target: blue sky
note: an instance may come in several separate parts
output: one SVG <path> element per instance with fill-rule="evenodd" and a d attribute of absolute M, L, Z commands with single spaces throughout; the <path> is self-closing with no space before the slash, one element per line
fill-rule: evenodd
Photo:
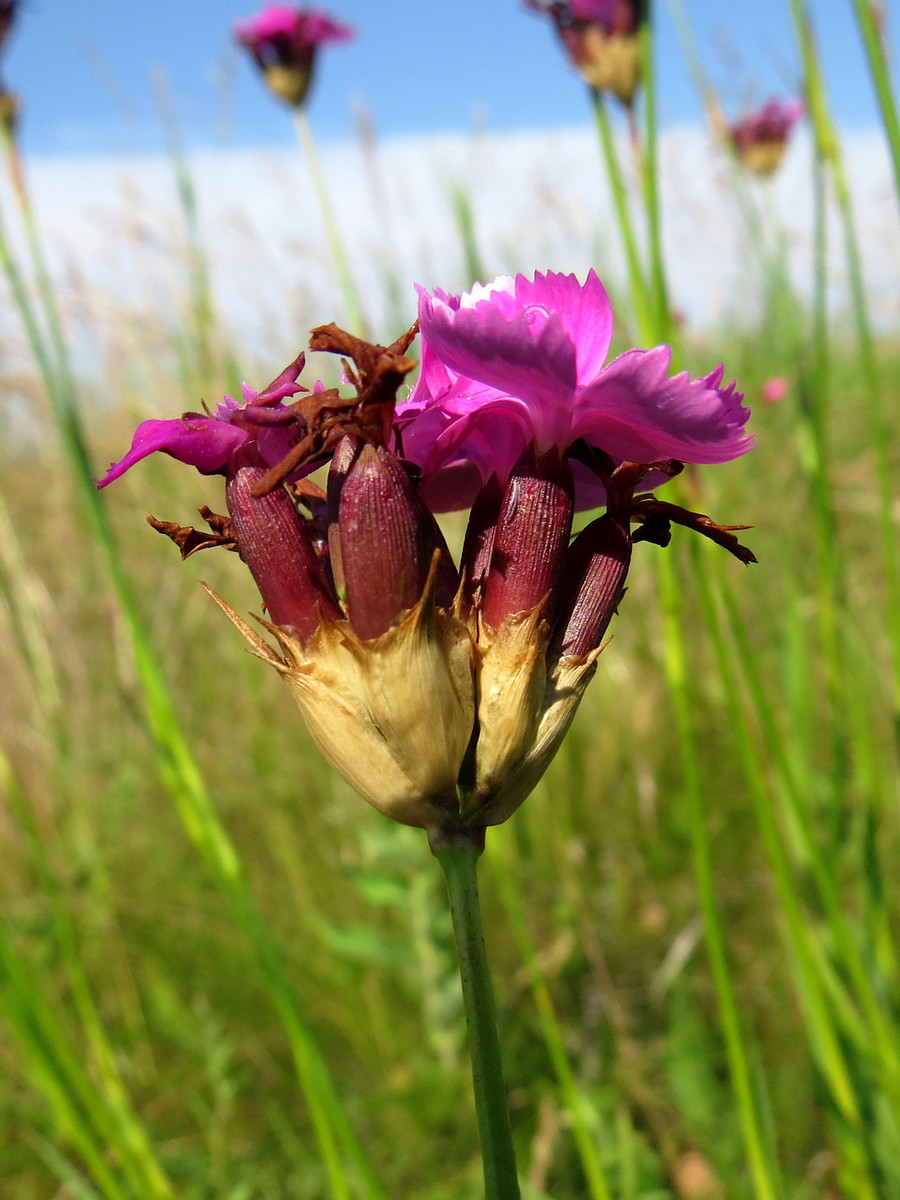
<path fill-rule="evenodd" d="M 23 101 L 22 140 L 27 151 L 39 155 L 147 152 L 163 146 L 152 81 L 164 77 L 188 148 L 288 144 L 294 135 L 284 111 L 264 92 L 248 60 L 230 41 L 231 22 L 259 7 L 239 0 L 22 0 L 18 23 L 3 59 L 2 79 Z M 587 119 L 583 85 L 569 68 L 546 20 L 524 10 L 518 0 L 456 0 L 455 4 L 429 0 L 333 0 L 328 9 L 357 28 L 356 42 L 324 50 L 309 112 L 318 137 L 325 142 L 354 136 L 354 110 L 367 107 L 381 136 L 469 129 L 537 129 L 582 123 Z M 797 84 L 796 54 L 785 0 L 723 5 L 712 0 L 686 0 L 706 63 L 729 113 L 772 95 L 792 95 Z M 813 5 L 835 113 L 846 128 L 874 126 L 877 116 L 849 0 L 824 0 Z M 658 50 L 662 71 L 660 104 L 663 123 L 698 119 L 699 110 L 663 0 L 658 7 Z"/>

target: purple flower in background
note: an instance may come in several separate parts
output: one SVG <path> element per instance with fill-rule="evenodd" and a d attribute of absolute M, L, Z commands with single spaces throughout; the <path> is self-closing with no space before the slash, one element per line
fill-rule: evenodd
<path fill-rule="evenodd" d="M 645 17 L 644 0 L 526 0 L 526 6 L 550 17 L 573 65 L 592 88 L 602 92 L 612 92 L 627 106 L 631 105 L 639 82 L 640 68 L 639 28 Z"/>
<path fill-rule="evenodd" d="M 0 0 L 0 49 L 3 46 L 12 26 L 18 6 L 18 0 Z"/>
<path fill-rule="evenodd" d="M 770 378 L 763 383 L 761 390 L 762 399 L 769 403 L 776 404 L 780 402 L 786 398 L 790 391 L 790 383 L 786 378 L 779 376 L 775 376 Z"/>
<path fill-rule="evenodd" d="M 420 289 L 419 320 L 423 346 L 421 376 L 411 396 L 397 411 L 404 454 L 423 471 L 423 496 L 438 512 L 467 507 L 492 476 L 504 484 L 518 458 L 529 445 L 540 456 L 553 448 L 573 459 L 577 508 L 593 508 L 606 497 L 606 483 L 589 464 L 593 453 L 607 466 L 623 463 L 655 464 L 670 459 L 699 464 L 726 462 L 748 451 L 754 443 L 744 428 L 750 413 L 733 383 L 722 387 L 722 366 L 701 378 L 669 374 L 671 352 L 668 346 L 629 350 L 605 365 L 613 333 L 613 313 L 605 290 L 593 270 L 582 285 L 574 275 L 551 273 L 499 278 L 459 296 Z M 659 470 L 647 473 L 643 487 L 658 486 L 668 476 Z"/>
<path fill-rule="evenodd" d="M 243 401 L 239 402 L 227 395 L 213 413 L 185 413 L 180 418 L 163 420 L 151 419 L 140 424 L 134 433 L 131 448 L 123 458 L 111 466 L 97 486 L 104 487 L 120 477 L 138 462 L 155 452 L 162 452 L 196 468 L 202 475 L 227 474 L 237 461 L 270 468 L 285 458 L 294 439 L 292 414 L 282 403 L 283 398 L 304 390 L 296 381 L 305 361 L 302 354 L 263 391 L 257 392 L 242 384 Z"/>
<path fill-rule="evenodd" d="M 805 104 L 799 100 L 787 102 L 774 99 L 727 127 L 726 135 L 730 145 L 740 162 L 752 172 L 762 176 L 773 174 L 782 161 L 789 137 L 794 127 L 806 112 Z"/>
<path fill-rule="evenodd" d="M 351 40 L 354 32 L 352 28 L 336 21 L 319 9 L 270 4 L 257 16 L 238 21 L 234 26 L 235 37 L 251 53 L 270 90 L 293 106 L 299 106 L 304 102 L 312 80 L 317 48 L 324 43 Z"/>
<path fill-rule="evenodd" d="M 555 19 L 564 21 L 569 20 L 588 22 L 600 25 L 610 34 L 634 33 L 643 16 L 643 4 L 629 0 L 568 0 L 570 2 L 551 6 L 557 10 L 563 10 L 561 14 L 553 13 Z"/>

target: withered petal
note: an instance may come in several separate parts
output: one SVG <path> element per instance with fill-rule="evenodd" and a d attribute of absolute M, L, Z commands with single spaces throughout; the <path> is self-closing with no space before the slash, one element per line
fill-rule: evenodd
<path fill-rule="evenodd" d="M 745 564 L 758 562 L 755 555 L 734 536 L 734 532 L 753 527 L 746 525 L 720 525 L 704 514 L 691 511 L 675 504 L 659 500 L 651 496 L 644 496 L 635 501 L 631 516 L 646 524 L 641 538 L 641 530 L 633 536 L 633 540 L 657 540 L 646 528 L 648 522 L 653 530 L 659 527 L 659 533 L 665 536 L 664 530 L 669 521 L 694 530 L 722 547 Z"/>
<path fill-rule="evenodd" d="M 238 549 L 228 518 L 215 514 L 204 508 L 199 511 L 210 525 L 212 532 L 201 531 L 189 526 L 181 526 L 174 522 L 161 521 L 147 513 L 147 521 L 154 529 L 168 537 L 178 546 L 183 561 L 200 550 L 220 546 L 233 551 Z"/>

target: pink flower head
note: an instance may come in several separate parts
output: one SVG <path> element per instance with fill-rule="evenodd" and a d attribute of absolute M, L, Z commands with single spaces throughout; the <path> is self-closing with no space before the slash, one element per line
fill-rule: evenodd
<path fill-rule="evenodd" d="M 294 106 L 303 102 L 310 86 L 317 48 L 324 43 L 351 40 L 354 32 L 352 28 L 336 21 L 320 10 L 313 8 L 302 8 L 272 3 L 256 16 L 235 22 L 234 36 L 252 55 L 271 90 Z"/>
<path fill-rule="evenodd" d="M 728 139 L 739 160 L 753 172 L 762 175 L 771 174 L 781 163 L 791 131 L 806 111 L 803 101 L 784 102 L 774 98 L 730 126 L 727 132 Z"/>
<path fill-rule="evenodd" d="M 592 88 L 602 92 L 613 92 L 627 107 L 632 104 L 640 76 L 640 53 L 637 31 L 645 16 L 646 0 L 526 0 L 526 6 L 550 17 L 573 65 Z"/>
<path fill-rule="evenodd" d="M 221 473 L 225 475 L 240 457 L 241 465 L 255 464 L 271 467 L 285 458 L 296 438 L 293 415 L 282 403 L 283 398 L 305 390 L 295 382 L 305 362 L 302 354 L 263 391 L 257 392 L 243 383 L 241 403 L 227 395 L 213 413 L 186 413 L 176 419 L 144 421 L 135 431 L 129 452 L 119 462 L 113 463 L 97 486 L 104 487 L 120 477 L 138 462 L 155 452 L 163 452 L 207 475 Z"/>
<path fill-rule="evenodd" d="M 552 273 L 500 278 L 458 296 L 419 289 L 419 321 L 423 343 L 421 375 L 409 400 L 397 412 L 404 454 L 422 469 L 424 497 L 438 512 L 467 507 L 493 475 L 503 484 L 523 450 L 531 444 L 539 456 L 554 447 L 573 458 L 577 507 L 592 508 L 606 497 L 603 482 L 582 460 L 593 451 L 615 462 L 651 464 L 670 459 L 699 464 L 725 462 L 745 453 L 754 443 L 743 429 L 750 415 L 733 383 L 722 387 L 723 366 L 700 378 L 669 374 L 671 351 L 667 345 L 627 351 L 605 366 L 614 326 L 609 298 L 593 270 L 582 285 L 574 275 Z M 660 471 L 648 474 L 644 487 L 658 486 L 667 477 Z"/>
<path fill-rule="evenodd" d="M 526 0 L 527 6 L 551 17 L 561 35 L 569 28 L 578 23 L 600 26 L 608 35 L 632 33 L 643 18 L 644 5 L 641 0 Z"/>

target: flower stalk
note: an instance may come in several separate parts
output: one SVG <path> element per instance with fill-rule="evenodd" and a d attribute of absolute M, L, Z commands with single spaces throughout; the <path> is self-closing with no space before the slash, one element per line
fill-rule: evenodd
<path fill-rule="evenodd" d="M 297 382 L 305 357 L 300 355 L 260 393 L 244 385 L 242 401 L 226 397 L 216 410 L 142 423 L 128 452 L 100 481 L 103 487 L 157 450 L 226 481 L 227 517 L 202 509 L 212 534 L 153 520 L 187 554 L 216 545 L 236 549 L 255 577 L 268 614 L 260 623 L 277 648 L 216 598 L 256 654 L 283 675 L 311 734 L 332 766 L 367 802 L 398 822 L 423 828 L 446 876 L 465 1002 L 487 1200 L 517 1200 L 520 1195 L 478 898 L 476 868 L 487 826 L 505 822 L 533 790 L 560 746 L 596 668 L 607 628 L 622 597 L 635 542 L 669 543 L 672 522 L 695 529 L 746 562 L 754 560 L 728 527 L 650 494 L 690 463 L 727 462 L 752 448 L 742 398 L 718 367 L 704 376 L 670 375 L 670 348 L 628 351 L 606 365 L 613 332 L 612 310 L 600 280 L 550 273 L 497 279 L 458 296 L 421 290 L 417 324 L 390 346 L 374 345 L 329 324 L 314 330 L 310 349 L 343 355 L 344 376 L 356 395 Z M 457 572 L 433 513 L 471 507 L 461 569 Z M 408 399 L 397 402 L 398 391 L 416 364 L 406 354 L 418 329 L 423 338 L 420 377 Z M 608 509 L 570 543 L 573 512 L 603 505 Z M 327 492 L 306 477 L 331 457 Z"/>
<path fill-rule="evenodd" d="M 299 144 L 306 162 L 313 188 L 315 192 L 332 258 L 340 283 L 351 331 L 360 336 L 365 336 L 366 324 L 357 288 L 337 221 L 333 202 L 329 192 L 309 120 L 304 108 L 296 105 L 292 110 L 292 116 Z"/>
<path fill-rule="evenodd" d="M 457 950 L 470 1048 L 476 1113 L 483 1158 L 485 1200 L 519 1200 L 520 1194 L 497 1028 L 496 1011 L 484 938 L 477 880 L 477 864 L 484 847 L 484 831 L 431 829 L 429 833 L 429 844 L 443 871 L 446 881 Z"/>

